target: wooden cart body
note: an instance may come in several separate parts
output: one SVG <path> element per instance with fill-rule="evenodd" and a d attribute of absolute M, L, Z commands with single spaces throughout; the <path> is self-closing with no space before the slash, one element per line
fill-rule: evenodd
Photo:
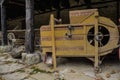
<path fill-rule="evenodd" d="M 70 14 L 70 24 L 63 24 L 55 25 L 54 17 L 52 14 L 50 20 L 50 25 L 42 26 L 40 29 L 40 34 L 41 40 L 40 44 L 42 48 L 43 52 L 41 52 L 45 55 L 48 53 L 52 53 L 52 59 L 54 67 L 55 70 L 56 68 L 56 57 L 84 57 L 93 58 L 94 63 L 95 62 L 94 66 L 97 67 L 99 66 L 99 57 L 102 56 L 103 56 L 111 52 L 114 48 L 118 47 L 118 42 L 119 38 L 118 37 L 119 35 L 118 30 L 115 24 L 109 19 L 102 17 L 100 17 L 97 10 L 95 9 L 91 9 L 93 10 L 85 10 L 71 11 Z M 102 34 L 100 35 L 98 30 L 99 26 L 104 26 L 109 32 L 109 41 L 103 46 L 99 46 L 98 39 L 99 37 L 100 39 Z M 88 39 L 89 32 L 93 27 L 94 29 L 94 45 L 91 45 L 89 40 Z"/>

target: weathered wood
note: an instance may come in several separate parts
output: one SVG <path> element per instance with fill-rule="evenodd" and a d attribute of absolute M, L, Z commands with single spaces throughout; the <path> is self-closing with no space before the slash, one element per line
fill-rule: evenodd
<path fill-rule="evenodd" d="M 26 26 L 25 39 L 25 44 L 26 52 L 29 53 L 33 53 L 34 51 L 34 0 L 26 0 Z"/>
<path fill-rule="evenodd" d="M 6 13 L 6 7 L 2 2 L 1 7 L 1 25 L 2 37 L 2 43 L 3 47 L 5 45 L 7 45 L 7 26 Z"/>

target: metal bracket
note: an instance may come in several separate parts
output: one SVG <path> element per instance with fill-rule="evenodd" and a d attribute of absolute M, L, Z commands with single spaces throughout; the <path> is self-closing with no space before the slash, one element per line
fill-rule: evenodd
<path fill-rule="evenodd" d="M 67 28 L 68 28 L 68 30 L 66 34 L 65 32 L 65 36 L 70 39 L 72 38 L 72 31 L 74 30 L 74 26 L 73 28 L 70 24 Z"/>

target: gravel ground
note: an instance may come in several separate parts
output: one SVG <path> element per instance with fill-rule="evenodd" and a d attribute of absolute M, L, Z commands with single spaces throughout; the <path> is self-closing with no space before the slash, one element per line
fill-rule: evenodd
<path fill-rule="evenodd" d="M 101 65 L 102 71 L 103 72 L 96 75 L 95 75 L 93 67 L 93 63 L 90 61 L 84 58 L 59 58 L 57 64 L 58 62 L 57 68 L 57 72 L 53 72 L 52 68 L 51 67 L 44 64 L 45 63 L 34 64 L 36 65 L 31 65 L 29 66 L 21 63 L 21 60 L 11 58 L 11 56 L 7 53 L 3 53 L 5 54 L 0 54 L 0 80 L 55 80 L 56 77 L 57 78 L 62 78 L 60 79 L 56 79 L 57 80 L 120 80 L 120 61 L 114 58 L 105 59 Z"/>

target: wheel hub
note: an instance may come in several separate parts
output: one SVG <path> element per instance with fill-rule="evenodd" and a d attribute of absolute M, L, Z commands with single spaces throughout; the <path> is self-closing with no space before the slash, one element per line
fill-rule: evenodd
<path fill-rule="evenodd" d="M 95 38 L 97 41 L 101 41 L 103 38 L 104 37 L 102 33 L 100 32 L 98 32 L 95 37 Z"/>

